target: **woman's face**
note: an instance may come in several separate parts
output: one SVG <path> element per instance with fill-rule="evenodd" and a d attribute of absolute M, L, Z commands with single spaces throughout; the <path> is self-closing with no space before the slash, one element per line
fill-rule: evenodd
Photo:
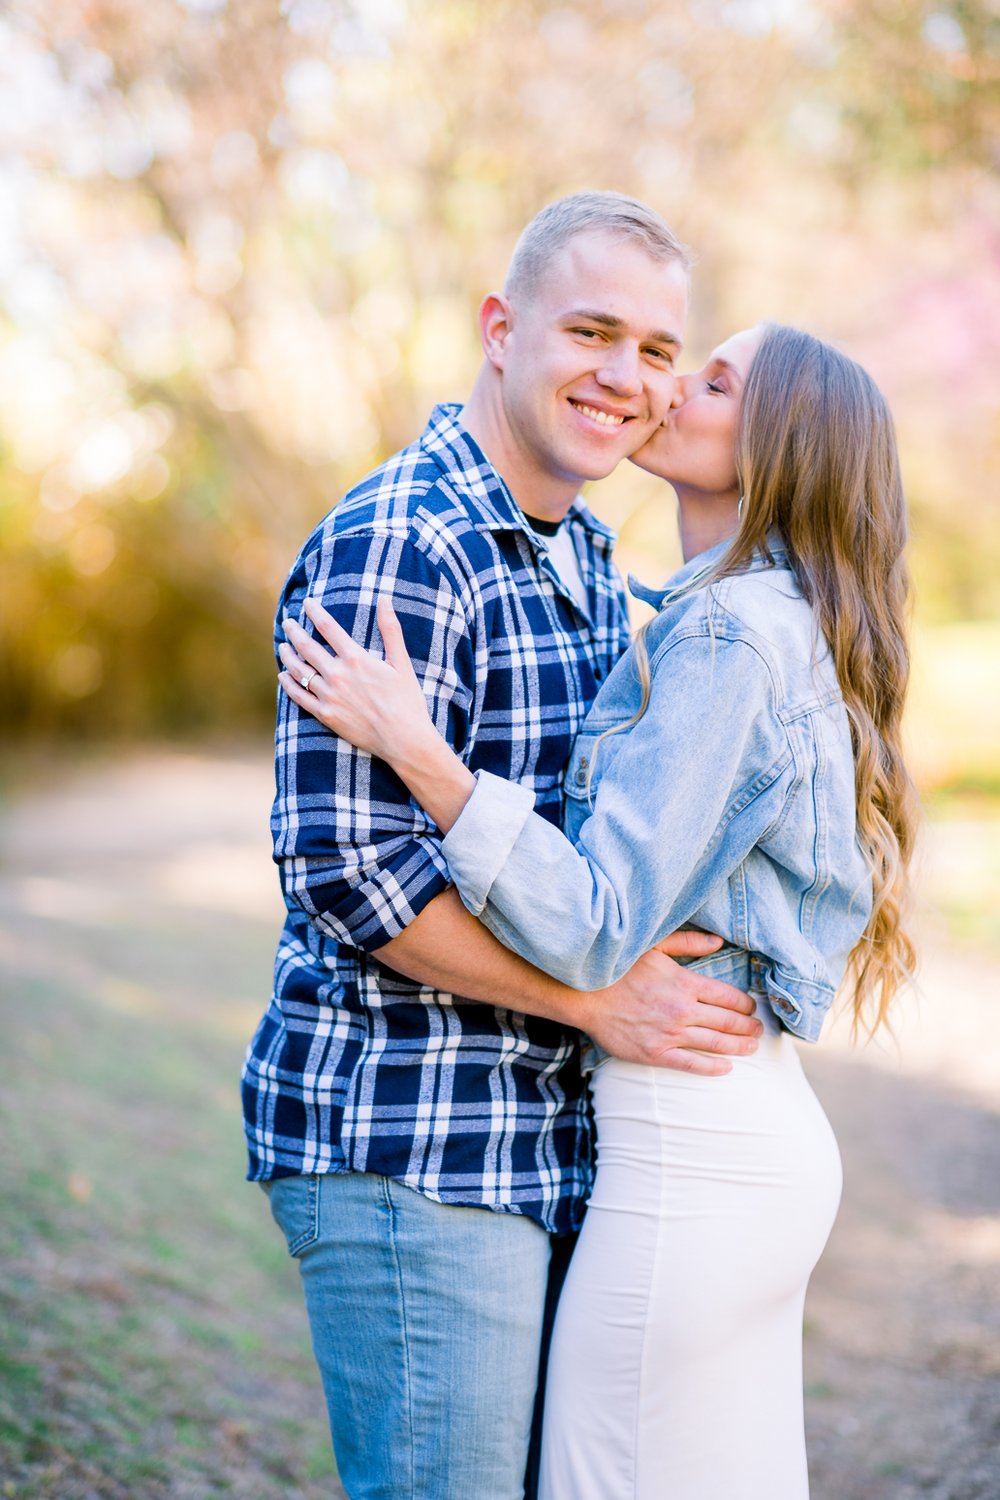
<path fill-rule="evenodd" d="M 735 457 L 736 434 L 743 386 L 764 333 L 757 327 L 733 335 L 714 350 L 702 370 L 680 376 L 671 410 L 646 444 L 633 455 L 633 463 L 682 489 L 701 492 L 706 497 L 737 500 L 739 491 Z"/>

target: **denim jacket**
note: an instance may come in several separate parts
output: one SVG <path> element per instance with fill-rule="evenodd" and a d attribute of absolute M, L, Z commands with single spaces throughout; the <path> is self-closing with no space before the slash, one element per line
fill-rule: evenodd
<path fill-rule="evenodd" d="M 646 634 L 651 676 L 649 707 L 633 726 L 601 739 L 605 731 L 625 725 L 639 709 L 641 690 L 633 649 L 622 658 L 602 687 L 577 739 L 565 779 L 564 835 L 534 812 L 530 790 L 485 773 L 443 846 L 449 869 L 466 905 L 505 944 L 548 973 L 579 990 L 595 990 L 616 981 L 653 944 L 685 924 L 721 935 L 726 947 L 695 966 L 756 993 L 765 1024 L 813 1042 L 871 909 L 871 874 L 857 839 L 854 764 L 849 723 L 829 650 L 778 539 L 745 572 L 710 583 L 701 582 L 729 545 L 724 543 L 688 563 L 662 592 L 632 589 L 659 609 Z"/>

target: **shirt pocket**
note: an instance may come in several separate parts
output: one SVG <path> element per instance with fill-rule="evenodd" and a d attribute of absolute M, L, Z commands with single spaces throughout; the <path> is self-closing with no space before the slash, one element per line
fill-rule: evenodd
<path fill-rule="evenodd" d="M 606 769 L 606 753 L 609 747 L 603 738 L 614 725 L 610 724 L 583 731 L 577 736 L 564 780 L 564 795 L 576 803 L 592 803 L 598 780 L 596 762 L 601 760 L 601 770 Z"/>

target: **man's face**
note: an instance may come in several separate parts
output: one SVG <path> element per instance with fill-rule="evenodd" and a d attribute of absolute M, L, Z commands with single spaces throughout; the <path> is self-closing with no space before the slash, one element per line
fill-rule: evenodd
<path fill-rule="evenodd" d="M 669 410 L 675 389 L 674 361 L 680 351 L 687 306 L 687 274 L 679 262 L 654 260 L 640 245 L 597 231 L 577 234 L 552 258 L 531 293 L 511 298 L 509 326 L 502 352 L 502 403 L 518 453 L 542 479 L 574 484 L 604 477 L 648 439 Z"/>

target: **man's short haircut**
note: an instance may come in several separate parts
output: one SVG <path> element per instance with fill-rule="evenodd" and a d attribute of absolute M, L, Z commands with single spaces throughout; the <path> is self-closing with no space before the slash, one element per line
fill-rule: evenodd
<path fill-rule="evenodd" d="M 596 231 L 637 244 L 655 260 L 666 262 L 675 261 L 687 271 L 691 263 L 690 253 L 660 216 L 640 201 L 619 193 L 587 191 L 564 197 L 547 205 L 526 226 L 516 244 L 504 284 L 504 296 L 533 295 L 541 280 L 546 266 L 560 249 L 577 234 Z"/>

